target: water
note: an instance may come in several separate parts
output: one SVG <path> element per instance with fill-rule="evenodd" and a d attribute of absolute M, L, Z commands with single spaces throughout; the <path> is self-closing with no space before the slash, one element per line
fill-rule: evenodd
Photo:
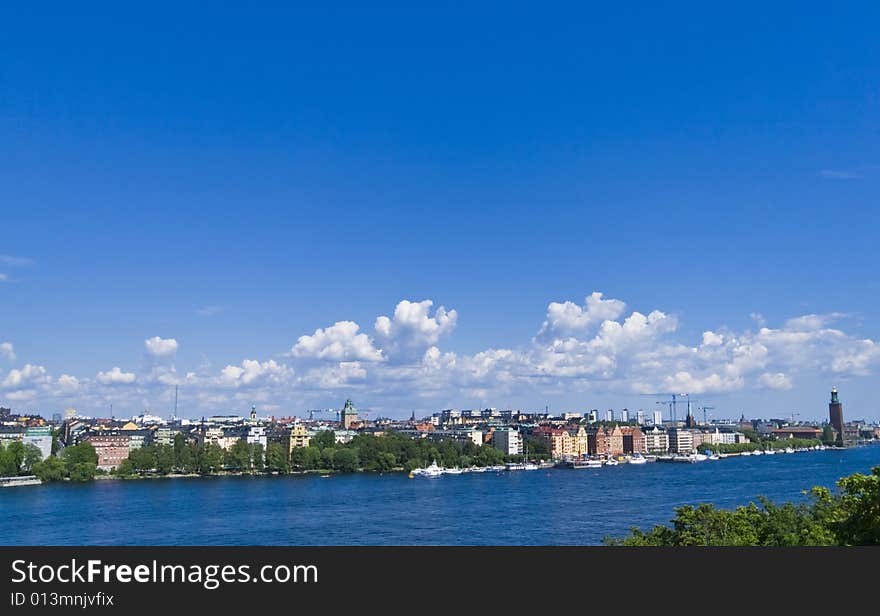
<path fill-rule="evenodd" d="M 801 490 L 817 485 L 831 486 L 839 477 L 880 465 L 880 445 L 844 450 L 736 458 L 692 464 L 623 465 L 593 470 L 539 470 L 409 479 L 405 474 L 252 478 L 173 479 L 150 481 L 100 481 L 86 485 L 58 484 L 0 490 L 0 510 L 4 522 L 0 545 L 411 545 L 430 544 L 489 545 L 572 545 L 599 544 L 604 536 L 623 536 L 631 526 L 646 527 L 671 520 L 673 507 L 686 503 L 711 502 L 724 507 L 737 506 L 764 495 L 777 501 L 801 499 Z"/>

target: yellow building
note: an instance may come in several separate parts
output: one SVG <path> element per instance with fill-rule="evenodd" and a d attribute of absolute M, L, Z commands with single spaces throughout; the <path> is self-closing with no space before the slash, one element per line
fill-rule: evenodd
<path fill-rule="evenodd" d="M 304 447 L 308 447 L 310 443 L 310 437 L 307 428 L 302 424 L 294 424 L 291 428 L 289 434 L 285 435 L 283 440 L 289 455 L 294 448 Z"/>

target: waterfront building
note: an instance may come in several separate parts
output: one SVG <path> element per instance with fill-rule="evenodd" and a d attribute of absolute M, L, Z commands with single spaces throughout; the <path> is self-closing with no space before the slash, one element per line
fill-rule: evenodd
<path fill-rule="evenodd" d="M 506 455 L 521 455 L 523 452 L 523 443 L 521 434 L 516 428 L 508 427 L 499 427 L 493 432 L 492 445 L 501 451 Z"/>
<path fill-rule="evenodd" d="M 652 423 L 656 426 L 662 425 L 662 411 L 658 410 L 652 411 Z"/>
<path fill-rule="evenodd" d="M 94 448 L 98 457 L 97 468 L 107 471 L 113 470 L 130 455 L 130 431 L 112 430 L 103 430 L 89 434 L 83 438 L 83 442 L 89 442 Z"/>
<path fill-rule="evenodd" d="M 624 455 L 624 434 L 621 426 L 615 425 L 613 429 L 609 432 L 608 439 L 608 454 L 613 456 Z"/>
<path fill-rule="evenodd" d="M 541 426 L 533 432 L 534 436 L 541 439 L 547 443 L 551 458 L 558 459 L 569 457 L 573 455 L 572 449 L 571 436 L 569 432 L 562 428 L 556 428 L 549 426 Z"/>
<path fill-rule="evenodd" d="M 680 454 L 689 453 L 694 450 L 694 435 L 692 431 L 682 428 L 675 427 L 668 430 L 669 442 L 669 448 L 671 452 Z"/>
<path fill-rule="evenodd" d="M 784 427 L 773 430 L 773 435 L 779 440 L 796 438 L 801 439 L 821 439 L 822 433 L 821 429 L 811 426 L 794 426 L 792 427 Z"/>
<path fill-rule="evenodd" d="M 595 431 L 588 433 L 588 451 L 589 455 L 600 456 L 609 454 L 610 448 L 610 436 L 608 432 L 605 428 L 600 426 Z"/>
<path fill-rule="evenodd" d="M 51 455 L 52 451 L 52 441 L 53 443 L 52 431 L 50 427 L 30 427 L 25 429 L 24 435 L 22 439 L 24 445 L 30 444 L 34 445 L 40 450 L 42 459 L 45 459 Z"/>
<path fill-rule="evenodd" d="M 620 417 L 621 422 L 628 422 L 629 420 L 629 412 L 627 408 L 625 408 L 621 410 Z"/>
<path fill-rule="evenodd" d="M 566 412 L 562 414 L 562 419 L 566 421 L 579 420 L 583 418 L 583 414 L 579 413 L 570 412 Z"/>
<path fill-rule="evenodd" d="M 837 433 L 837 445 L 846 445 L 846 434 L 843 416 L 842 404 L 839 400 L 838 395 L 838 391 L 836 387 L 832 387 L 831 394 L 831 400 L 829 404 L 829 413 L 830 423 Z"/>
<path fill-rule="evenodd" d="M 614 413 L 613 409 L 608 409 L 605 413 L 605 421 L 611 422 L 614 421 Z"/>
<path fill-rule="evenodd" d="M 589 454 L 589 442 L 588 433 L 582 425 L 579 425 L 577 429 L 574 432 L 570 433 L 570 443 L 572 455 L 578 458 L 581 458 Z"/>
<path fill-rule="evenodd" d="M 157 428 L 154 437 L 155 443 L 159 445 L 172 446 L 174 441 L 174 437 L 180 431 L 168 426 L 162 426 Z"/>
<path fill-rule="evenodd" d="M 646 451 L 650 453 L 659 454 L 665 454 L 669 449 L 669 440 L 668 433 L 656 425 L 653 428 L 644 432 L 644 442 Z"/>
<path fill-rule="evenodd" d="M 643 453 L 647 453 L 644 434 L 640 428 L 635 426 L 620 426 L 623 437 L 623 454 Z"/>

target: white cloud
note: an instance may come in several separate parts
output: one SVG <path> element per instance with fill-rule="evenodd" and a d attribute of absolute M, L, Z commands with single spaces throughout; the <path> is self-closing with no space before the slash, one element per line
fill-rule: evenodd
<path fill-rule="evenodd" d="M 396 306 L 392 317 L 380 316 L 375 320 L 374 329 L 383 349 L 390 357 L 401 355 L 405 358 L 419 357 L 427 347 L 434 345 L 444 336 L 452 332 L 456 326 L 458 314 L 454 309 L 447 311 L 442 305 L 431 315 L 432 300 L 416 302 L 402 300 Z"/>
<path fill-rule="evenodd" d="M 548 306 L 546 319 L 542 326 L 539 336 L 567 334 L 586 330 L 604 321 L 617 319 L 624 313 L 626 306 L 625 302 L 615 299 L 603 299 L 603 294 L 599 292 L 593 292 L 590 296 L 586 297 L 584 306 L 580 306 L 570 301 L 560 302 L 551 302 Z"/>
<path fill-rule="evenodd" d="M 374 346 L 368 335 L 359 332 L 359 325 L 352 321 L 340 321 L 329 327 L 316 329 L 313 335 L 302 335 L 290 351 L 291 356 L 303 358 L 312 358 L 326 360 L 354 360 L 378 362 L 384 359 L 381 351 Z"/>
<path fill-rule="evenodd" d="M 101 385 L 126 385 L 134 383 L 136 379 L 136 374 L 129 372 L 124 372 L 118 367 L 113 367 L 111 370 L 98 372 L 96 379 Z"/>
<path fill-rule="evenodd" d="M 505 404 L 538 397 L 583 396 L 585 405 L 594 391 L 615 392 L 626 395 L 648 391 L 673 391 L 700 394 L 723 393 L 758 387 L 784 391 L 792 388 L 794 382 L 822 375 L 838 377 L 871 375 L 880 365 L 880 343 L 854 336 L 832 325 L 844 315 L 838 313 L 800 315 L 783 322 L 781 326 L 739 330 L 724 328 L 703 330 L 691 339 L 679 331 L 678 318 L 662 310 L 624 312 L 625 304 L 593 292 L 581 307 L 571 302 L 551 303 L 540 335 L 516 345 L 459 353 L 442 348 L 442 338 L 454 329 L 458 315 L 430 302 L 400 301 L 392 315 L 376 318 L 376 336 L 371 339 L 354 321 L 342 321 L 299 338 L 284 359 L 246 359 L 217 370 L 204 360 L 195 370 L 178 375 L 173 364 L 178 345 L 176 339 L 155 337 L 145 341 L 147 363 L 137 374 L 116 367 L 90 380 L 64 374 L 53 380 L 44 367 L 31 365 L 0 375 L 5 399 L 36 400 L 76 396 L 77 404 L 103 408 L 111 399 L 120 407 L 171 407 L 174 385 L 181 384 L 181 398 L 188 400 L 188 413 L 228 411 L 257 402 L 295 411 L 314 401 L 355 391 L 362 396 L 393 408 L 398 400 L 405 409 L 414 398 L 441 404 L 451 401 L 466 403 L 494 397 Z M 102 386 L 127 385 L 111 392 Z"/>
<path fill-rule="evenodd" d="M 26 364 L 22 369 L 11 369 L 0 385 L 5 389 L 18 390 L 29 388 L 36 385 L 40 385 L 50 381 L 46 368 L 38 365 Z"/>
<path fill-rule="evenodd" d="M 792 389 L 793 385 L 791 380 L 788 376 L 781 372 L 775 373 L 763 373 L 759 378 L 759 383 L 763 386 L 769 389 L 782 390 L 788 390 Z"/>
<path fill-rule="evenodd" d="M 0 273 L 0 282 L 3 282 L 8 281 L 8 275 L 7 275 L 4 273 Z"/>
<path fill-rule="evenodd" d="M 4 358 L 10 361 L 15 361 L 16 357 L 12 343 L 8 342 L 0 343 L 0 358 Z"/>
<path fill-rule="evenodd" d="M 245 359 L 239 366 L 229 365 L 222 369 L 218 381 L 221 386 L 234 388 L 250 386 L 258 386 L 281 385 L 289 382 L 295 372 L 290 368 L 273 360 L 262 362 L 257 360 Z"/>
<path fill-rule="evenodd" d="M 148 355 L 155 358 L 174 358 L 178 349 L 178 342 L 173 338 L 164 339 L 158 336 L 153 337 L 145 340 L 145 347 Z"/>

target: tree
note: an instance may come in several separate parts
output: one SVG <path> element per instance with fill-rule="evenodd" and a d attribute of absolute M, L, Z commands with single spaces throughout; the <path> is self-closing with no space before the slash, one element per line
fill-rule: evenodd
<path fill-rule="evenodd" d="M 42 461 L 42 453 L 39 448 L 31 443 L 24 445 L 24 454 L 22 468 L 26 474 L 30 474 L 35 464 Z"/>
<path fill-rule="evenodd" d="M 836 441 L 835 432 L 834 428 L 829 424 L 825 424 L 823 428 L 821 439 L 822 443 L 826 445 L 834 445 Z"/>
<path fill-rule="evenodd" d="M 220 470 L 223 464 L 224 452 L 222 448 L 218 445 L 211 443 L 204 447 L 199 471 L 203 473 L 214 473 Z"/>
<path fill-rule="evenodd" d="M 266 451 L 266 466 L 270 472 L 289 473 L 290 467 L 284 449 L 279 443 L 268 443 Z"/>
<path fill-rule="evenodd" d="M 21 441 L 15 440 L 8 444 L 5 448 L 5 455 L 3 461 L 2 475 L 14 476 L 19 474 L 23 465 L 25 456 L 25 447 Z"/>
<path fill-rule="evenodd" d="M 96 472 L 96 465 L 89 462 L 77 462 L 70 467 L 69 474 L 71 481 L 80 482 L 86 482 L 91 481 L 94 479 Z"/>
<path fill-rule="evenodd" d="M 329 430 L 319 432 L 311 441 L 311 444 L 322 450 L 329 448 L 334 448 L 336 444 L 334 432 Z"/>
<path fill-rule="evenodd" d="M 659 525 L 646 532 L 633 528 L 630 535 L 621 539 L 606 538 L 605 543 L 611 545 L 644 546 L 711 546 L 715 545 L 782 546 L 880 545 L 880 466 L 872 468 L 871 475 L 857 474 L 842 478 L 836 483 L 840 493 L 834 494 L 825 487 L 814 487 L 809 493 L 809 502 L 796 504 L 788 503 L 777 505 L 764 498 L 759 499 L 760 505 L 754 503 L 732 510 L 717 509 L 711 504 L 676 508 L 672 526 Z"/>
<path fill-rule="evenodd" d="M 254 469 L 258 472 L 262 473 L 265 468 L 265 454 L 263 445 L 259 443 L 254 443 L 251 448 L 251 451 Z"/>
<path fill-rule="evenodd" d="M 358 450 L 355 448 L 343 448 L 335 451 L 332 462 L 332 466 L 327 467 L 343 472 L 356 472 L 359 468 L 359 461 Z M 324 450 L 328 452 L 333 450 Z"/>
<path fill-rule="evenodd" d="M 78 445 L 67 447 L 62 450 L 62 458 L 65 464 L 67 474 L 73 481 L 87 481 L 93 479 L 98 461 L 98 456 L 93 446 L 89 442 L 85 442 Z M 74 479 L 74 468 L 80 465 L 76 474 L 77 477 L 88 477 L 85 479 Z M 89 466 L 92 469 L 90 473 L 86 471 Z"/>
<path fill-rule="evenodd" d="M 159 445 L 156 449 L 156 469 L 160 474 L 165 475 L 171 472 L 174 468 L 175 458 L 173 447 L 168 445 Z"/>
<path fill-rule="evenodd" d="M 234 470 L 239 470 L 243 472 L 250 472 L 252 467 L 252 453 L 251 446 L 244 440 L 237 440 L 229 451 L 225 461 L 227 466 Z"/>
<path fill-rule="evenodd" d="M 33 474 L 37 476 L 42 482 L 60 481 L 64 479 L 66 475 L 65 463 L 59 458 L 55 456 L 49 456 L 45 460 L 35 463 L 32 470 Z"/>
<path fill-rule="evenodd" d="M 120 477 L 126 478 L 131 477 L 134 473 L 134 468 L 130 458 L 126 458 L 117 466 L 115 470 L 115 474 Z"/>

